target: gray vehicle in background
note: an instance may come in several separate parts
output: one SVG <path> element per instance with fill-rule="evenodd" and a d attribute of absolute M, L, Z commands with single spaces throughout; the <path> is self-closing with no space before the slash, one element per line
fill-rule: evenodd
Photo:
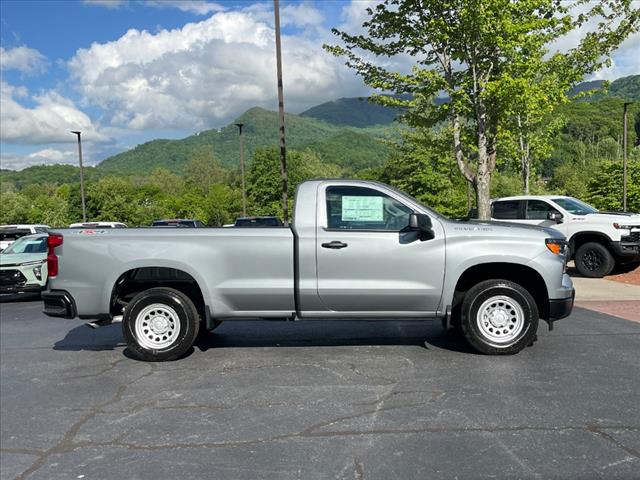
<path fill-rule="evenodd" d="M 566 242 L 563 235 L 553 229 L 487 222 L 451 221 L 390 186 L 368 181 L 318 180 L 301 183 L 297 193 L 292 227 L 246 228 L 65 230 L 53 231 L 49 238 L 49 290 L 43 293 L 45 314 L 54 317 L 93 319 L 96 326 L 122 320 L 124 336 L 131 352 L 140 359 L 151 361 L 173 360 L 183 355 L 192 345 L 201 329 L 212 330 L 222 321 L 251 318 L 276 319 L 441 319 L 446 327 L 457 327 L 476 350 L 489 354 L 513 354 L 534 342 L 540 318 L 550 323 L 569 315 L 573 305 L 574 286 L 566 272 Z"/>

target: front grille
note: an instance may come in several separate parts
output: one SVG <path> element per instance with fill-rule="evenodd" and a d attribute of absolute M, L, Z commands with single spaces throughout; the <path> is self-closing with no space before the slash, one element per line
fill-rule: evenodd
<path fill-rule="evenodd" d="M 26 283 L 27 279 L 19 270 L 11 269 L 5 270 L 0 270 L 0 286 L 22 286 Z"/>
<path fill-rule="evenodd" d="M 620 241 L 625 242 L 640 243 L 640 232 L 634 232 L 630 234 L 630 235 L 622 237 Z"/>

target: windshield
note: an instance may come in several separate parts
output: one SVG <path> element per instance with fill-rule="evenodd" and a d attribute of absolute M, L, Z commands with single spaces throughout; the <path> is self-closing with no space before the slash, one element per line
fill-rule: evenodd
<path fill-rule="evenodd" d="M 554 198 L 553 201 L 561 207 L 570 213 L 574 215 L 585 215 L 595 213 L 599 213 L 597 209 L 585 203 L 573 198 Z"/>
<path fill-rule="evenodd" d="M 25 236 L 18 239 L 2 252 L 2 254 L 12 254 L 35 253 L 47 253 L 47 237 L 44 236 L 40 237 Z"/>

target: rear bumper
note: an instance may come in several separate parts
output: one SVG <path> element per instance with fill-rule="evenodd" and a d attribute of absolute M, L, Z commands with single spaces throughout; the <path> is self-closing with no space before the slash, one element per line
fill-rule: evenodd
<path fill-rule="evenodd" d="M 44 309 L 43 311 L 47 316 L 71 319 L 77 317 L 77 312 L 74 299 L 69 293 L 63 290 L 47 290 L 41 294 L 44 305 Z"/>
<path fill-rule="evenodd" d="M 573 308 L 575 296 L 575 289 L 574 289 L 571 296 L 566 298 L 560 299 L 553 299 L 549 300 L 549 321 L 551 322 L 568 317 L 570 315 Z"/>

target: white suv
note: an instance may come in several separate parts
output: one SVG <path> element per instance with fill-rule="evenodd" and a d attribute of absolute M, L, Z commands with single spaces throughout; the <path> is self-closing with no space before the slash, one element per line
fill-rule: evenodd
<path fill-rule="evenodd" d="M 610 273 L 616 264 L 640 263 L 640 214 L 601 212 L 591 206 L 572 197 L 553 196 L 520 196 L 501 198 L 492 201 L 491 210 L 493 220 L 521 223 L 554 228 L 562 233 L 567 237 L 577 270 L 583 275 L 589 277 L 602 277 Z"/>

